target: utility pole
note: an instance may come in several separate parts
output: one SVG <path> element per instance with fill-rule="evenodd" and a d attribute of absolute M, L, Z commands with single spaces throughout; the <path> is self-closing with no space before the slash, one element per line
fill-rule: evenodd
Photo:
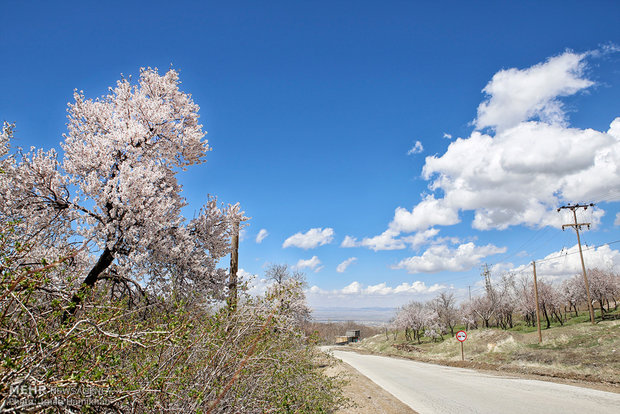
<path fill-rule="evenodd" d="M 231 239 L 231 245 L 230 272 L 228 288 L 229 289 L 228 306 L 230 311 L 235 311 L 237 304 L 237 283 L 238 261 L 239 235 L 239 222 L 235 222 L 233 225 L 233 229 Z"/>
<path fill-rule="evenodd" d="M 471 301 L 471 286 L 468 286 L 469 298 L 470 303 Z"/>
<path fill-rule="evenodd" d="M 484 264 L 484 269 L 482 274 L 485 280 L 485 288 L 487 292 L 488 297 L 490 298 L 493 304 L 495 304 L 495 293 L 492 286 L 490 277 L 491 275 L 487 264 Z"/>
<path fill-rule="evenodd" d="M 579 249 L 584 280 L 585 285 L 590 316 L 591 322 L 593 324 L 595 323 L 594 316 L 594 310 L 593 310 L 586 270 L 583 257 L 579 231 L 582 226 L 586 226 L 590 228 L 591 223 L 578 223 L 576 215 L 576 210 L 582 207 L 585 211 L 589 207 L 593 207 L 594 203 L 579 205 L 581 204 L 562 206 L 556 210 L 559 212 L 563 209 L 568 209 L 572 211 L 574 220 L 574 224 L 566 224 L 562 225 L 562 231 L 567 227 L 573 227 L 576 231 Z"/>
<path fill-rule="evenodd" d="M 536 306 L 537 328 L 539 339 L 539 343 L 542 343 L 541 325 L 540 322 L 540 309 L 538 295 L 537 281 L 536 268 L 535 261 L 532 262 L 533 267 L 534 283 L 535 296 Z"/>

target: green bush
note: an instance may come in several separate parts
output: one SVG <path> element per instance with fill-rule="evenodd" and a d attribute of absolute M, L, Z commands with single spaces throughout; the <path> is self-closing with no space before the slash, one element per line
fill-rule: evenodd
<path fill-rule="evenodd" d="M 71 292 L 58 289 L 54 280 L 67 277 L 71 270 L 70 257 L 60 258 L 51 264 L 24 266 L 15 259 L 21 247 L 0 241 L 1 278 L 0 293 L 0 412 L 130 412 L 141 413 L 164 412 L 242 413 L 287 412 L 319 413 L 332 411 L 343 402 L 338 380 L 324 376 L 316 364 L 318 350 L 275 302 L 262 299 L 243 299 L 235 311 L 204 305 L 166 302 L 162 299 L 137 295 L 113 295 L 114 280 L 101 281 L 95 289 L 84 293 L 83 306 L 63 323 L 62 316 L 71 304 Z"/>

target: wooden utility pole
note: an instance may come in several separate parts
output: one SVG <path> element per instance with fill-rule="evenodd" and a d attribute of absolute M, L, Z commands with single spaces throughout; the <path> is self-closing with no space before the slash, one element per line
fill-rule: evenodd
<path fill-rule="evenodd" d="M 572 227 L 575 229 L 577 236 L 582 268 L 583 274 L 587 297 L 587 299 L 590 315 L 591 323 L 594 324 L 595 323 L 594 316 L 594 310 L 593 310 L 586 270 L 583 257 L 579 231 L 581 228 L 581 226 L 587 226 L 589 230 L 591 223 L 578 223 L 576 215 L 576 210 L 579 208 L 583 208 L 585 211 L 588 207 L 592 207 L 595 205 L 592 203 L 588 204 L 578 205 L 580 204 L 563 206 L 557 209 L 558 213 L 563 209 L 568 209 L 572 211 L 574 220 L 574 224 L 566 224 L 562 225 L 562 231 L 567 227 Z"/>
<path fill-rule="evenodd" d="M 235 222 L 233 225 L 233 229 L 231 239 L 230 275 L 229 278 L 228 290 L 229 288 L 228 306 L 230 311 L 234 311 L 237 306 L 237 283 L 238 261 L 239 235 L 239 223 Z"/>
<path fill-rule="evenodd" d="M 535 297 L 536 305 L 537 328 L 539 339 L 539 343 L 542 343 L 541 325 L 540 322 L 540 310 L 538 294 L 537 281 L 536 268 L 535 261 L 532 262 L 533 268 Z"/>

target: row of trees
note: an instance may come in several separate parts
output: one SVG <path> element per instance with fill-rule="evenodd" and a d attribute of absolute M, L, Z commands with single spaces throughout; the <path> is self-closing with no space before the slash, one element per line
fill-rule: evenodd
<path fill-rule="evenodd" d="M 270 270 L 278 279 L 263 298 L 241 297 L 235 310 L 226 306 L 228 270 L 217 266 L 231 250 L 231 236 L 247 219 L 238 204 L 224 206 L 210 196 L 196 217 L 187 221 L 180 213 L 185 203 L 176 175 L 187 167 L 204 162 L 210 149 L 198 120 L 198 107 L 187 93 L 181 92 L 178 76 L 174 69 L 161 76 L 155 70 L 143 69 L 136 86 L 124 78 L 101 99 L 88 99 L 78 91 L 69 107 L 69 129 L 62 144 L 63 152 L 11 148 L 15 126 L 4 124 L 0 140 L 0 412 L 35 412 L 47 409 L 56 412 L 307 412 L 328 412 L 342 403 L 337 381 L 324 376 L 315 367 L 316 350 L 303 333 L 299 322 L 307 317 L 301 275 L 292 275 L 286 267 Z"/>
<path fill-rule="evenodd" d="M 532 278 L 527 276 L 516 277 L 510 274 L 502 276 L 498 283 L 488 285 L 484 294 L 462 303 L 458 306 L 453 293 L 443 292 L 427 303 L 412 301 L 401 308 L 391 325 L 393 332 L 404 331 L 406 339 L 420 342 L 422 334 L 435 340 L 440 339 L 448 332 L 453 336 L 455 324 L 463 324 L 468 329 L 495 327 L 506 329 L 514 327 L 513 317 L 518 314 L 528 326 L 536 326 L 536 305 L 534 288 Z M 538 281 L 539 307 L 548 329 L 553 321 L 563 324 L 571 313 L 579 317 L 579 306 L 588 303 L 582 275 L 575 275 L 559 284 L 555 284 L 542 281 Z M 600 310 L 602 319 L 608 313 L 618 308 L 617 298 L 620 297 L 620 274 L 595 268 L 588 271 L 588 275 L 591 297 Z"/>

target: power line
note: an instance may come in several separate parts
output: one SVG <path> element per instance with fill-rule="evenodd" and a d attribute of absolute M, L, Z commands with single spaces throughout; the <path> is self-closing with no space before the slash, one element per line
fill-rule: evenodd
<path fill-rule="evenodd" d="M 559 259 L 561 258 L 579 253 L 579 251 L 574 251 L 576 252 L 567 252 L 554 257 L 537 260 L 538 263 L 553 260 Z M 583 249 L 583 251 L 586 251 L 593 250 L 600 247 L 607 245 L 611 245 L 613 244 L 620 243 L 620 240 L 615 240 L 615 241 L 603 243 L 602 244 L 589 246 Z"/>

